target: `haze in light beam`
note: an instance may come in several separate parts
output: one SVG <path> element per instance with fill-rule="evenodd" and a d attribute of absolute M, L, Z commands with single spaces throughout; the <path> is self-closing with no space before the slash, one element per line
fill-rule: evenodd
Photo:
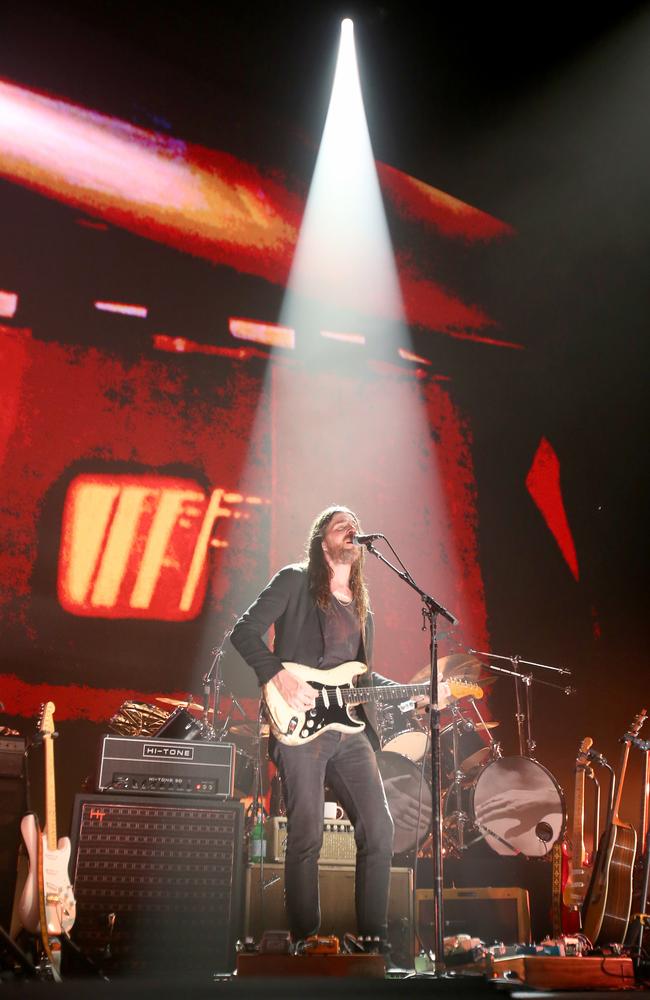
<path fill-rule="evenodd" d="M 319 152 L 292 267 L 281 321 L 300 325 L 302 309 L 294 298 L 328 300 L 341 309 L 351 309 L 367 315 L 386 314 L 398 323 L 403 321 L 402 299 L 365 115 L 356 59 L 352 22 L 343 22 L 334 83 Z M 314 325 L 317 319 L 308 309 L 306 317 Z"/>

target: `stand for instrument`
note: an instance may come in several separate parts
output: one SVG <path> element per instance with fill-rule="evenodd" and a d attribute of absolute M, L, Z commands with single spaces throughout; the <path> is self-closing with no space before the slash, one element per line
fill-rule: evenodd
<path fill-rule="evenodd" d="M 38 975 L 38 970 L 30 958 L 11 937 L 2 925 L 0 925 L 0 949 L 4 949 L 12 958 L 15 964 L 17 964 L 27 977 L 35 979 Z"/>
<path fill-rule="evenodd" d="M 423 631 L 428 625 L 430 638 L 429 646 L 431 670 L 430 687 L 430 742 L 431 778 L 433 801 L 431 828 L 432 840 L 433 886 L 433 915 L 434 969 L 435 974 L 445 973 L 444 952 L 444 910 L 443 887 L 442 822 L 442 810 L 441 797 L 442 793 L 440 735 L 440 709 L 438 703 L 438 619 L 440 615 L 453 625 L 458 624 L 458 619 L 417 585 L 388 540 L 381 536 L 386 542 L 403 569 L 396 567 L 377 550 L 370 540 L 363 542 L 369 552 L 390 568 L 396 575 L 420 596 L 422 604 Z"/>
<path fill-rule="evenodd" d="M 459 732 L 460 728 L 476 733 L 476 727 L 472 720 L 463 715 L 456 704 L 451 704 L 452 721 L 452 742 L 453 780 L 446 794 L 446 800 L 454 804 L 455 808 L 443 818 L 443 822 L 446 827 L 447 841 L 452 850 L 460 856 L 462 852 L 482 840 L 484 836 L 482 832 L 467 843 L 465 839 L 465 827 L 469 824 L 474 825 L 469 815 L 462 809 L 462 790 L 467 777 L 461 766 L 459 742 Z M 492 759 L 500 755 L 500 745 L 493 738 L 490 732 L 486 727 Z M 470 704 L 481 722 L 485 727 L 485 721 L 482 717 L 474 698 L 469 698 Z M 449 831 L 449 820 L 455 821 L 457 832 L 455 839 Z"/>
<path fill-rule="evenodd" d="M 634 736 L 631 741 L 632 745 L 644 752 L 644 777 L 642 789 L 640 821 L 640 854 L 642 858 L 643 873 L 639 897 L 639 913 L 635 914 L 628 932 L 628 942 L 632 951 L 632 957 L 637 975 L 647 963 L 643 963 L 643 938 L 650 919 L 650 914 L 646 912 L 648 908 L 648 896 L 650 889 L 650 839 L 648 827 L 650 798 L 650 740 L 642 740 Z"/>
<path fill-rule="evenodd" d="M 533 753 L 536 747 L 536 743 L 532 735 L 532 699 L 531 686 L 535 684 L 554 688 L 569 696 L 577 693 L 575 688 L 543 680 L 528 673 L 522 673 L 519 669 L 521 664 L 554 672 L 562 675 L 571 676 L 571 670 L 533 661 L 524 660 L 518 655 L 510 656 L 468 649 L 469 654 L 490 659 L 511 662 L 512 670 L 492 664 L 485 664 L 486 668 L 493 672 L 512 677 L 514 682 L 516 709 L 515 719 L 517 726 L 519 749 L 520 755 L 533 759 Z M 521 686 L 523 683 L 525 692 L 525 713 L 522 708 Z"/>

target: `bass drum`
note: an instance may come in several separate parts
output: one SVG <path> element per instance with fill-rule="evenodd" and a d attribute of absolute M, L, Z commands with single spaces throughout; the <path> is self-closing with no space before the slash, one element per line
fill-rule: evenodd
<path fill-rule="evenodd" d="M 536 761 L 526 757 L 513 756 L 500 758 L 489 763 L 478 775 L 470 796 L 470 810 L 474 823 L 491 849 L 500 855 L 507 856 L 521 854 L 529 858 L 545 857 L 562 837 L 567 819 L 563 794 L 558 783 L 548 770 Z"/>
<path fill-rule="evenodd" d="M 421 768 L 406 757 L 390 751 L 381 751 L 376 753 L 377 762 L 384 786 L 388 805 L 395 826 L 394 843 L 394 854 L 401 854 L 419 849 L 429 836 L 432 816 L 432 796 L 430 784 L 426 777 L 421 775 Z M 422 792 L 420 809 L 420 788 Z"/>

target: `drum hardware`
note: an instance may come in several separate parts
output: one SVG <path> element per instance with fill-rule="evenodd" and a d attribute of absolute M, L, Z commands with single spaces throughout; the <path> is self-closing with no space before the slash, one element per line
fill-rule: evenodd
<path fill-rule="evenodd" d="M 478 766 L 477 760 L 484 763 L 500 754 L 500 745 L 493 740 L 490 730 L 498 726 L 498 722 L 485 722 L 480 715 L 474 699 L 470 699 L 473 708 L 481 721 L 475 722 L 462 713 L 457 704 L 451 706 L 452 721 L 442 730 L 441 738 L 450 733 L 452 738 L 452 783 L 444 793 L 443 810 L 443 831 L 446 836 L 446 846 L 459 856 L 469 846 L 465 842 L 465 826 L 474 826 L 470 812 L 463 807 L 463 797 L 467 784 L 467 770 L 473 770 Z M 471 734 L 477 735 L 479 731 L 487 733 L 490 743 L 461 760 L 461 739 Z M 447 811 L 449 806 L 453 806 L 451 812 Z M 480 836 L 471 841 L 481 840 Z"/>
<path fill-rule="evenodd" d="M 513 668 L 509 669 L 491 664 L 486 664 L 488 669 L 499 674 L 512 676 L 514 684 L 516 709 L 515 714 L 520 755 L 531 757 L 536 747 L 532 734 L 532 696 L 531 689 L 533 683 L 552 687 L 562 691 L 568 696 L 576 692 L 575 688 L 545 681 L 530 674 L 521 673 L 519 668 L 521 664 L 533 667 L 537 667 L 563 675 L 570 676 L 572 672 L 568 669 L 522 659 L 519 655 L 508 656 L 469 649 L 468 654 L 509 662 Z M 525 694 L 525 713 L 522 705 L 521 688 L 523 683 Z"/>

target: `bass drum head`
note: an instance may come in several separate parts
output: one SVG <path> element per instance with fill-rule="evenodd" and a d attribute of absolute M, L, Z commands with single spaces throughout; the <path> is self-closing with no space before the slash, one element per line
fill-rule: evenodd
<path fill-rule="evenodd" d="M 563 795 L 559 785 L 547 769 L 537 762 L 526 757 L 514 756 L 500 758 L 487 765 L 478 776 L 473 790 L 472 807 L 474 822 L 487 843 L 497 854 L 509 856 L 520 854 L 530 858 L 547 856 L 562 836 L 566 819 Z"/>
<path fill-rule="evenodd" d="M 381 751 L 376 753 L 377 762 L 384 786 L 388 805 L 395 826 L 393 854 L 400 854 L 418 849 L 426 840 L 430 832 L 432 813 L 432 797 L 430 785 L 426 778 L 422 776 L 422 807 L 419 811 L 421 779 L 421 769 L 409 759 L 399 754 L 388 751 Z"/>

